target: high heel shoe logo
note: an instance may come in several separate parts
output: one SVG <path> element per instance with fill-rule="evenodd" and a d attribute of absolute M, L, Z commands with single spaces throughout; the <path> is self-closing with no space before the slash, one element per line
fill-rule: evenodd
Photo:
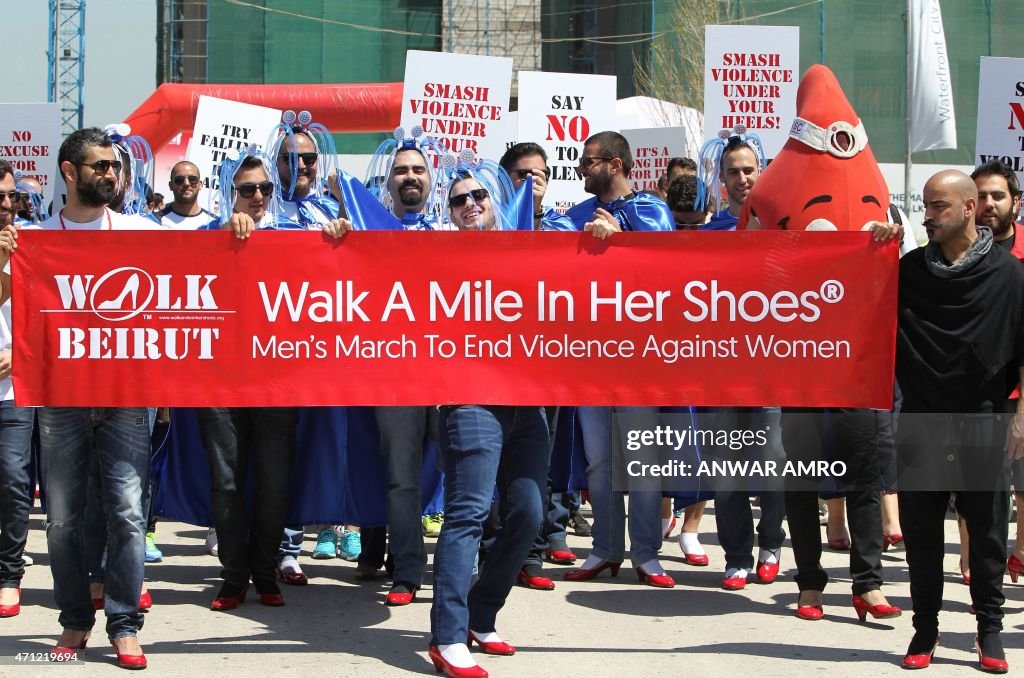
<path fill-rule="evenodd" d="M 108 272 L 93 283 L 89 292 L 89 305 L 98 317 L 111 321 L 123 321 L 133 317 L 149 308 L 155 292 L 153 278 L 144 270 L 134 267 L 122 267 Z M 108 293 L 110 289 L 118 290 L 115 296 L 111 297 Z"/>
<path fill-rule="evenodd" d="M 97 310 L 124 310 L 124 302 L 127 296 L 131 295 L 131 310 L 138 309 L 137 298 L 139 288 L 140 278 L 138 273 L 134 273 L 128 279 L 121 293 L 116 299 L 100 302 L 96 307 Z"/>

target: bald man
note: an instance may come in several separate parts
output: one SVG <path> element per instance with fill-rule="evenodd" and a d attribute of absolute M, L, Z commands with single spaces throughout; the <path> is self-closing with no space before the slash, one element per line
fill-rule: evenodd
<path fill-rule="evenodd" d="M 1024 373 L 1024 267 L 1004 249 L 994 245 L 993 231 L 975 223 L 979 197 L 973 180 L 962 172 L 949 170 L 934 175 L 923 188 L 928 246 L 908 253 L 900 260 L 896 376 L 904 397 L 897 439 L 900 467 L 900 516 L 907 549 L 915 633 L 902 664 L 908 668 L 927 667 L 938 643 L 938 615 L 942 601 L 944 541 L 943 526 L 951 493 L 970 535 L 970 590 L 978 628 L 977 647 L 982 670 L 1005 673 L 1007 664 L 1000 638 L 1003 612 L 1002 576 L 1006 565 L 1008 528 L 1008 491 L 1004 457 L 1024 458 L 1024 412 L 1019 405 L 1015 414 L 1002 414 L 1007 396 Z"/>
<path fill-rule="evenodd" d="M 198 203 L 199 192 L 202 187 L 200 171 L 196 165 L 187 161 L 182 161 L 175 164 L 172 168 L 168 185 L 174 197 L 172 202 L 155 215 L 165 227 L 181 230 L 195 230 L 215 219 L 216 215 L 202 208 Z"/>

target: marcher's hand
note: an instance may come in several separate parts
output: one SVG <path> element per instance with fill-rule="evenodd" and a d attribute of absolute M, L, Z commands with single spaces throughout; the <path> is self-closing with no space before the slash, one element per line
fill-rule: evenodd
<path fill-rule="evenodd" d="M 17 246 L 18 232 L 15 226 L 9 224 L 0 229 L 0 268 L 6 265 Z"/>
<path fill-rule="evenodd" d="M 543 170 L 537 169 L 531 170 L 533 182 L 533 190 L 532 188 L 534 207 L 534 211 L 538 212 L 542 211 L 542 201 L 547 189 L 547 176 Z"/>
<path fill-rule="evenodd" d="M 338 238 L 348 231 L 353 230 L 352 223 L 350 220 L 343 218 L 335 219 L 323 225 L 323 233 L 333 238 Z"/>
<path fill-rule="evenodd" d="M 13 353 L 11 349 L 6 349 L 1 351 L 0 352 L 0 379 L 5 379 L 11 375 L 12 371 L 12 359 Z"/>
<path fill-rule="evenodd" d="M 238 212 L 233 214 L 229 220 L 220 226 L 222 230 L 231 230 L 238 239 L 245 239 L 249 237 L 255 229 L 255 224 L 252 218 L 244 213 Z"/>
<path fill-rule="evenodd" d="M 584 226 L 584 230 L 592 233 L 596 237 L 600 239 L 606 239 L 614 233 L 622 231 L 616 218 L 611 214 L 602 208 L 597 208 L 591 221 L 587 222 Z"/>
<path fill-rule="evenodd" d="M 1011 460 L 1024 459 L 1024 413 L 1018 412 L 1013 415 L 1008 428 L 1004 450 L 1007 456 Z"/>
<path fill-rule="evenodd" d="M 331 196 L 336 200 L 340 202 L 342 201 L 342 195 L 340 187 L 339 177 L 337 171 L 333 170 L 327 176 L 328 189 Z"/>
<path fill-rule="evenodd" d="M 881 242 L 896 238 L 902 242 L 904 232 L 904 228 L 902 224 L 896 224 L 873 221 L 866 223 L 862 230 L 871 230 L 874 241 Z"/>

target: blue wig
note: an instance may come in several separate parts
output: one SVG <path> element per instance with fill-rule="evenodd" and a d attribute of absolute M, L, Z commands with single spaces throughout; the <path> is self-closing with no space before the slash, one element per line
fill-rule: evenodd
<path fill-rule="evenodd" d="M 400 151 L 411 150 L 418 151 L 424 158 L 428 172 L 428 196 L 423 212 L 436 218 L 438 223 L 445 222 L 447 210 L 444 173 L 436 170 L 440 168 L 442 159 L 447 152 L 443 144 L 432 137 L 423 137 L 423 128 L 417 125 L 412 128 L 408 137 L 402 127 L 395 128 L 393 137 L 382 142 L 375 151 L 368 166 L 365 183 L 381 204 L 399 217 L 403 215 L 395 213 L 393 202 L 387 186 L 395 158 Z"/>
<path fill-rule="evenodd" d="M 276 168 L 276 160 L 288 147 L 287 154 L 290 175 L 287 186 L 282 198 L 289 200 L 293 198 L 298 176 L 298 156 L 295 136 L 301 133 L 310 139 L 318 156 L 314 178 L 310 178 L 311 182 L 310 195 L 324 195 L 326 191 L 324 183 L 331 172 L 337 172 L 337 153 L 332 134 L 323 124 L 312 122 L 312 115 L 306 110 L 297 114 L 290 109 L 282 113 L 282 121 L 272 132 L 266 146 L 266 156 Z M 274 169 L 275 183 L 281 183 L 276 180 L 278 172 Z M 286 147 L 285 140 L 292 140 Z"/>
<path fill-rule="evenodd" d="M 153 153 L 147 141 L 139 135 L 131 135 L 130 127 L 124 123 L 107 125 L 104 130 L 118 150 L 129 158 L 129 175 L 124 188 L 124 200 L 122 204 L 122 214 L 144 214 L 148 207 L 147 194 L 153 184 L 155 167 Z"/>
<path fill-rule="evenodd" d="M 258 158 L 270 182 L 274 185 L 273 194 L 268 202 L 266 211 L 274 225 L 284 220 L 281 199 L 281 184 L 279 176 L 271 159 L 254 145 L 250 145 L 240 152 L 236 150 L 229 153 L 229 157 L 225 158 L 221 164 L 219 178 L 220 224 L 226 223 L 234 212 L 235 192 L 233 182 L 235 175 L 245 159 L 251 157 Z"/>
<path fill-rule="evenodd" d="M 754 153 L 759 169 L 764 170 L 765 156 L 761 140 L 757 134 L 747 132 L 745 126 L 737 125 L 733 130 L 722 129 L 716 138 L 708 141 L 702 146 L 698 158 L 698 179 L 696 209 L 706 209 L 713 198 L 716 212 L 721 211 L 721 161 L 725 151 L 742 145 L 749 147 Z"/>
<path fill-rule="evenodd" d="M 495 230 L 517 230 L 516 213 L 512 206 L 515 192 L 511 179 L 505 170 L 492 160 L 476 159 L 472 149 L 463 149 L 458 156 L 451 154 L 446 155 L 442 162 L 443 173 L 446 177 L 444 195 L 446 200 L 455 184 L 465 179 L 473 179 L 487 190 L 495 213 Z"/>

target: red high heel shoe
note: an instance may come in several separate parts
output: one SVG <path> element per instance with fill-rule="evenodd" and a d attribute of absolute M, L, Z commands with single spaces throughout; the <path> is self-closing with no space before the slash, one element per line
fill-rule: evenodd
<path fill-rule="evenodd" d="M 141 594 L 139 604 L 139 610 L 143 612 L 149 611 L 153 607 L 153 603 L 152 596 L 148 590 Z"/>
<path fill-rule="evenodd" d="M 608 561 L 604 561 L 596 567 L 589 569 L 577 568 L 569 571 L 564 574 L 563 579 L 567 581 L 587 581 L 593 579 L 605 569 L 609 569 L 612 577 L 617 577 L 619 571 L 622 563 L 613 563 Z"/>
<path fill-rule="evenodd" d="M 984 656 L 982 652 L 978 638 L 976 636 L 975 641 L 975 647 L 978 655 L 980 670 L 991 673 L 1008 673 L 1008 662 L 1004 659 L 998 659 Z"/>
<path fill-rule="evenodd" d="M 522 586 L 536 590 L 553 590 L 555 586 L 554 582 L 549 578 L 541 576 L 531 576 L 524 570 L 520 570 L 517 576 L 517 583 Z"/>
<path fill-rule="evenodd" d="M 432 645 L 428 647 L 428 655 L 437 673 L 444 673 L 450 678 L 488 678 L 489 674 L 486 670 L 479 666 L 465 667 L 454 667 L 445 660 L 436 646 Z"/>
<path fill-rule="evenodd" d="M 576 561 L 577 557 L 573 551 L 566 549 L 548 549 L 543 552 L 543 558 L 547 561 L 555 564 L 568 565 L 573 565 Z"/>
<path fill-rule="evenodd" d="M 897 547 L 903 543 L 903 534 L 896 534 L 890 535 L 883 532 L 883 551 L 887 551 L 890 546 Z"/>
<path fill-rule="evenodd" d="M 493 655 L 506 656 L 514 655 L 516 651 L 515 647 L 503 641 L 495 642 L 484 642 L 478 639 L 474 632 L 470 629 L 468 636 L 467 646 L 471 648 L 474 641 L 484 653 Z"/>
<path fill-rule="evenodd" d="M 211 610 L 220 611 L 227 611 L 235 609 L 244 601 L 249 587 L 247 583 L 238 595 L 217 597 L 211 605 Z"/>
<path fill-rule="evenodd" d="M 137 655 L 128 655 L 122 654 L 117 646 L 111 641 L 113 647 L 117 656 L 118 664 L 121 668 L 132 670 L 139 670 L 147 668 L 148 664 L 146 656 L 141 653 Z"/>
<path fill-rule="evenodd" d="M 829 549 L 837 551 L 849 551 L 851 548 L 851 541 L 846 538 L 839 538 L 835 539 L 827 539 L 827 545 Z"/>
<path fill-rule="evenodd" d="M 280 607 L 285 605 L 285 600 L 282 593 L 259 593 L 259 601 L 261 605 L 275 607 Z"/>
<path fill-rule="evenodd" d="M 901 616 L 902 612 L 901 608 L 885 604 L 875 605 L 870 604 L 861 596 L 855 594 L 852 598 L 852 603 L 861 622 L 865 621 L 867 614 L 871 613 L 872 618 L 881 619 L 893 618 Z"/>
<path fill-rule="evenodd" d="M 92 602 L 95 610 L 99 611 L 104 609 L 104 597 L 99 597 L 97 598 L 92 598 Z"/>
<path fill-rule="evenodd" d="M 673 588 L 676 583 L 672 577 L 666 574 L 649 574 L 643 571 L 641 567 L 635 568 L 639 581 L 645 583 L 650 586 L 660 588 Z"/>
<path fill-rule="evenodd" d="M 91 635 L 91 630 L 90 632 L 86 632 L 81 641 L 77 646 L 55 646 L 51 652 L 51 655 L 69 658 L 76 658 L 78 650 L 82 650 L 86 648 L 89 639 Z"/>
<path fill-rule="evenodd" d="M 1011 554 L 1007 563 L 1007 571 L 1013 583 L 1017 583 L 1018 576 L 1024 574 L 1024 562 L 1018 559 L 1015 554 Z"/>
<path fill-rule="evenodd" d="M 393 586 L 386 596 L 385 605 L 390 606 L 404 606 L 410 604 L 416 599 L 417 587 L 410 588 L 403 584 L 397 586 Z"/>
<path fill-rule="evenodd" d="M 798 618 L 810 621 L 817 621 L 823 619 L 823 607 L 821 604 L 813 605 L 799 605 L 799 597 L 796 611 L 796 615 Z"/>
<path fill-rule="evenodd" d="M 926 654 L 908 654 L 903 658 L 902 663 L 903 668 L 908 669 L 920 669 L 927 668 L 933 658 L 939 643 L 939 637 L 937 636 L 936 640 L 930 652 Z"/>
<path fill-rule="evenodd" d="M 19 601 L 11 605 L 0 605 L 0 618 L 7 618 L 16 616 L 20 614 L 20 604 L 21 590 L 19 585 L 18 592 Z"/>

